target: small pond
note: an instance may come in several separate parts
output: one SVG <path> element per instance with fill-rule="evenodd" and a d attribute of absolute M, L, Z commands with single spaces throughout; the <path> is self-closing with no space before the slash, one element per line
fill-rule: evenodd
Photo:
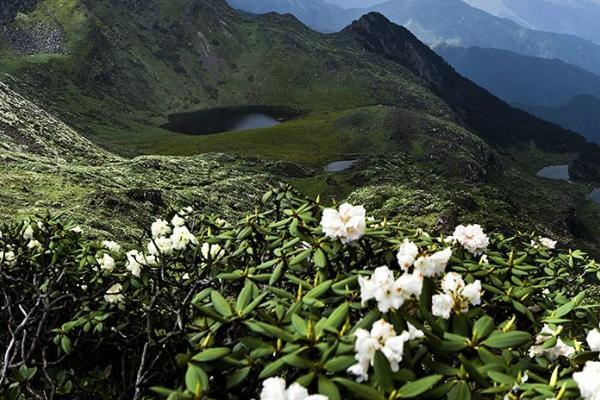
<path fill-rule="evenodd" d="M 555 165 L 553 166 L 548 166 L 542 169 L 536 173 L 537 176 L 546 178 L 551 179 L 560 180 L 564 180 L 568 181 L 570 179 L 569 170 L 569 165 Z"/>
<path fill-rule="evenodd" d="M 570 181 L 570 176 L 569 172 L 568 165 L 556 165 L 546 167 L 537 172 L 537 176 L 546 178 L 550 179 Z M 587 196 L 596 202 L 600 204 L 600 188 L 596 188 Z"/>
<path fill-rule="evenodd" d="M 285 121 L 293 119 L 299 116 L 299 112 L 285 107 L 261 106 L 237 106 L 235 107 L 229 107 L 208 109 L 185 113 L 170 114 L 168 117 L 169 122 L 161 126 L 163 129 L 178 133 L 194 135 L 207 135 L 217 133 L 248 130 L 270 127 Z"/>
<path fill-rule="evenodd" d="M 328 164 L 324 167 L 324 171 L 329 172 L 340 172 L 348 169 L 352 167 L 359 160 L 353 159 L 355 160 L 342 160 L 333 162 Z"/>

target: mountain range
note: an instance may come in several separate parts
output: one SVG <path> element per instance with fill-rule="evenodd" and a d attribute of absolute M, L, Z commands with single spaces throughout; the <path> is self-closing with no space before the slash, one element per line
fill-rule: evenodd
<path fill-rule="evenodd" d="M 328 32 L 334 31 L 369 12 L 379 12 L 395 23 L 405 26 L 422 41 L 433 47 L 445 45 L 464 47 L 475 46 L 508 50 L 524 55 L 548 58 L 557 58 L 596 73 L 600 73 L 600 46 L 590 41 L 573 35 L 535 30 L 524 27 L 509 19 L 495 16 L 469 5 L 461 0 L 391 0 L 366 8 L 333 10 L 330 5 L 321 0 L 230 0 L 231 4 L 240 9 L 255 13 L 270 11 L 281 13 L 291 13 L 308 26 L 321 31 Z M 323 19 L 321 13 L 333 16 L 329 19 Z M 597 24 L 592 24 L 594 30 Z"/>
<path fill-rule="evenodd" d="M 11 3 L 13 19 L 0 32 L 0 79 L 6 87 L 2 94 L 1 141 L 20 144 L 1 149 L 0 182 L 5 192 L 0 211 L 5 218 L 49 211 L 63 213 L 96 234 L 130 236 L 173 204 L 187 204 L 207 210 L 224 209 L 233 216 L 251 208 L 266 187 L 280 183 L 291 184 L 310 197 L 322 192 L 324 201 L 347 199 L 408 225 L 446 231 L 462 221 L 475 221 L 491 227 L 540 231 L 567 242 L 577 242 L 592 250 L 599 248 L 598 209 L 586 197 L 588 186 L 549 181 L 535 177 L 536 170 L 546 165 L 573 162 L 573 171 L 593 182 L 600 178 L 594 162 L 599 148 L 586 142 L 581 136 L 517 110 L 462 76 L 410 32 L 377 13 L 368 13 L 336 34 L 322 34 L 309 29 L 290 15 L 267 14 L 256 16 L 238 13 L 221 0 L 151 0 L 143 2 L 80 0 L 66 4 L 61 0 L 47 0 L 21 8 Z M 161 128 L 173 113 L 243 105 L 269 105 L 294 109 L 296 118 L 268 128 L 206 135 L 172 133 Z M 350 170 L 332 174 L 322 169 L 330 162 L 349 159 L 358 160 Z M 68 134 L 87 140 L 72 151 L 51 138 Z M 78 151 L 78 157 L 54 156 Z M 14 108 L 15 99 L 28 106 Z"/>
<path fill-rule="evenodd" d="M 600 44 L 600 29 L 598 25 L 600 18 L 600 3 L 596 0 L 529 0 L 525 1 L 519 0 L 462 0 L 472 6 L 483 10 L 495 16 L 511 19 L 519 24 L 532 29 L 572 34 L 592 41 Z"/>
<path fill-rule="evenodd" d="M 600 96 L 594 95 L 582 94 L 573 97 L 564 103 L 558 106 L 544 106 L 528 104 L 517 104 L 518 107 L 531 113 L 543 119 L 554 123 L 568 129 L 581 133 L 589 140 L 600 144 Z"/>
<path fill-rule="evenodd" d="M 597 99 L 600 98 L 600 76 L 573 65 L 568 64 L 556 59 L 548 59 L 524 56 L 503 50 L 477 48 L 440 47 L 435 50 L 441 55 L 460 73 L 502 99 L 539 117 L 581 133 L 590 141 L 600 142 L 600 116 Z"/>

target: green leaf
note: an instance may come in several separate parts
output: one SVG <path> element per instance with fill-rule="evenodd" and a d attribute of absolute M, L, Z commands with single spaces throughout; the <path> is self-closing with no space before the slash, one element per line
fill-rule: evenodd
<path fill-rule="evenodd" d="M 225 317 L 229 317 L 233 314 L 230 306 L 226 299 L 217 291 L 213 290 L 211 293 L 211 300 L 216 311 L 220 314 Z"/>
<path fill-rule="evenodd" d="M 482 344 L 488 347 L 496 349 L 502 349 L 521 346 L 531 340 L 531 336 L 529 333 L 522 331 L 515 331 L 507 332 L 495 331 L 492 335 L 482 342 Z"/>
<path fill-rule="evenodd" d="M 308 325 L 306 321 L 296 314 L 294 314 L 291 319 L 292 325 L 293 327 L 300 336 L 306 336 L 307 334 L 308 329 Z"/>
<path fill-rule="evenodd" d="M 185 377 L 186 388 L 198 398 L 208 387 L 208 378 L 203 370 L 197 366 L 192 364 L 188 364 L 188 366 Z"/>
<path fill-rule="evenodd" d="M 404 385 L 398 390 L 396 394 L 396 398 L 413 398 L 418 396 L 424 393 L 430 389 L 444 377 L 441 375 L 432 375 L 413 382 L 408 383 Z"/>
<path fill-rule="evenodd" d="M 331 380 L 326 377 L 321 375 L 318 379 L 318 387 L 319 393 L 328 397 L 328 400 L 342 400 L 340 393 L 336 385 Z"/>
<path fill-rule="evenodd" d="M 331 359 L 324 364 L 324 368 L 329 372 L 333 372 L 333 373 L 345 370 L 356 363 L 356 360 L 354 356 L 346 355 L 348 356 L 341 356 Z"/>
<path fill-rule="evenodd" d="M 327 266 L 327 259 L 325 254 L 323 250 L 319 248 L 315 250 L 313 257 L 315 266 L 318 268 L 323 268 Z"/>
<path fill-rule="evenodd" d="M 343 303 L 334 310 L 327 319 L 324 326 L 327 329 L 334 331 L 336 331 L 339 327 L 346 319 L 348 315 L 349 311 L 349 303 Z"/>
<path fill-rule="evenodd" d="M 512 377 L 496 371 L 487 371 L 488 376 L 493 380 L 498 383 L 511 386 L 516 382 L 516 379 Z"/>
<path fill-rule="evenodd" d="M 241 314 L 244 309 L 250 302 L 252 298 L 253 292 L 253 285 L 251 281 L 247 281 L 243 288 L 240 292 L 236 301 L 236 310 L 238 314 Z"/>
<path fill-rule="evenodd" d="M 389 362 L 385 356 L 381 351 L 376 351 L 374 359 L 374 369 L 375 373 L 374 376 L 381 389 L 386 392 L 389 392 L 393 390 L 394 384 L 392 377 L 392 373 Z"/>
<path fill-rule="evenodd" d="M 483 316 L 477 321 L 475 323 L 473 327 L 473 340 L 478 341 L 481 339 L 485 338 L 493 331 L 494 327 L 494 321 L 491 317 L 487 316 Z"/>
<path fill-rule="evenodd" d="M 333 282 L 332 280 L 329 280 L 322 283 L 316 287 L 310 290 L 304 297 L 307 298 L 312 299 L 316 299 L 318 298 L 327 292 L 331 286 Z"/>
<path fill-rule="evenodd" d="M 72 342 L 70 338 L 68 336 L 64 335 L 61 338 L 61 346 L 63 350 L 66 354 L 71 354 L 72 350 Z"/>
<path fill-rule="evenodd" d="M 210 348 L 199 353 L 192 357 L 192 360 L 200 362 L 206 362 L 213 361 L 220 358 L 224 357 L 230 353 L 230 349 L 226 347 L 218 347 L 214 348 Z"/>
<path fill-rule="evenodd" d="M 448 400 L 471 400 L 471 392 L 468 383 L 461 381 L 455 384 L 452 388 L 448 394 Z"/>
<path fill-rule="evenodd" d="M 369 386 L 360 384 L 348 379 L 342 378 L 334 378 L 333 380 L 346 388 L 353 395 L 366 400 L 384 400 L 383 395 L 373 388 Z"/>
<path fill-rule="evenodd" d="M 248 366 L 248 367 L 241 368 L 241 369 L 235 372 L 228 378 L 227 383 L 227 387 L 228 389 L 238 385 L 244 381 L 248 376 L 251 371 L 252 368 Z"/>

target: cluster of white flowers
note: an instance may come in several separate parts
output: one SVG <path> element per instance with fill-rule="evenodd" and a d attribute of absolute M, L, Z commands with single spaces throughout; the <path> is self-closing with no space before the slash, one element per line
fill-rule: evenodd
<path fill-rule="evenodd" d="M 189 230 L 185 225 L 186 221 L 186 216 L 190 214 L 193 210 L 189 207 L 182 209 L 181 211 L 172 218 L 171 225 L 166 221 L 162 219 L 157 219 L 151 226 L 151 230 L 152 238 L 148 244 L 147 248 L 149 254 L 153 256 L 161 255 L 169 255 L 175 250 L 182 250 L 191 245 L 199 245 L 198 240 Z"/>
<path fill-rule="evenodd" d="M 358 329 L 355 333 L 356 340 L 355 345 L 355 358 L 358 362 L 349 368 L 348 372 L 356 376 L 356 381 L 361 382 L 368 380 L 368 373 L 369 367 L 373 365 L 376 352 L 381 351 L 390 363 L 391 369 L 395 372 L 399 370 L 399 363 L 403 360 L 404 346 L 406 342 L 424 337 L 424 333 L 409 323 L 408 330 L 397 335 L 393 326 L 384 320 L 379 320 L 373 324 L 370 332 L 364 329 Z"/>
<path fill-rule="evenodd" d="M 462 313 L 468 312 L 470 305 L 476 306 L 481 304 L 481 294 L 482 288 L 479 280 L 469 284 L 465 284 L 463 278 L 458 274 L 454 272 L 449 272 L 444 277 L 441 285 L 443 293 L 432 296 L 432 314 L 446 319 L 450 318 L 452 310 Z"/>
<path fill-rule="evenodd" d="M 559 325 L 555 330 L 546 324 L 542 329 L 542 330 L 536 337 L 536 345 L 531 347 L 529 350 L 529 356 L 533 358 L 543 356 L 547 358 L 548 360 L 553 361 L 557 360 L 560 356 L 569 357 L 576 352 L 575 348 L 566 344 L 560 337 L 557 337 L 563 329 Z M 552 337 L 556 337 L 557 341 L 555 346 L 548 348 L 544 348 L 544 342 Z"/>
<path fill-rule="evenodd" d="M 122 285 L 118 283 L 117 283 L 113 285 L 106 291 L 104 298 L 107 303 L 118 303 L 123 301 L 124 300 L 123 289 Z"/>
<path fill-rule="evenodd" d="M 215 244 L 203 243 L 201 247 L 201 253 L 205 260 L 206 259 L 210 259 L 214 260 L 218 258 L 220 254 L 222 249 L 220 245 L 219 244 Z"/>
<path fill-rule="evenodd" d="M 127 260 L 126 264 L 126 268 L 132 275 L 136 277 L 140 277 L 142 268 L 145 266 L 149 266 L 153 267 L 159 265 L 156 256 L 152 255 L 146 255 L 136 250 L 132 250 L 126 253 Z"/>
<path fill-rule="evenodd" d="M 10 267 L 14 266 L 16 262 L 16 256 L 14 252 L 15 251 L 9 250 L 7 251 L 0 251 L 0 263 L 4 263 Z"/>
<path fill-rule="evenodd" d="M 359 277 L 359 283 L 361 291 L 361 297 L 363 305 L 372 299 L 377 300 L 378 308 L 381 312 L 387 312 L 391 309 L 398 309 L 408 300 L 420 296 L 423 284 L 423 279 L 421 275 L 414 273 L 413 274 L 405 273 L 396 280 L 393 273 L 388 267 L 384 266 L 375 269 L 370 278 Z"/>
<path fill-rule="evenodd" d="M 419 250 L 416 244 L 407 239 L 405 239 L 401 244 L 396 257 L 399 265 L 404 271 L 409 271 L 410 267 L 414 265 L 415 269 L 415 272 L 425 277 L 433 277 L 442 273 L 445 269 L 452 254 L 452 250 L 449 248 L 437 252 L 432 255 L 423 255 L 419 257 Z"/>
<path fill-rule="evenodd" d="M 588 345 L 593 352 L 600 352 L 600 330 L 596 329 L 594 329 L 589 332 L 586 339 Z"/>
<path fill-rule="evenodd" d="M 580 391 L 580 393 L 584 400 L 600 400 L 600 362 L 588 361 L 581 372 L 574 373 L 573 378 L 577 384 Z"/>
<path fill-rule="evenodd" d="M 106 253 L 104 253 L 101 258 L 97 258 L 97 261 L 101 269 L 109 272 L 113 271 L 113 270 L 115 266 L 115 261 L 113 257 Z"/>
<path fill-rule="evenodd" d="M 308 390 L 300 384 L 296 383 L 293 384 L 288 387 L 286 381 L 282 378 L 275 377 L 264 380 L 262 387 L 263 386 L 260 396 L 260 400 L 328 400 L 328 397 L 324 395 L 309 395 Z"/>
<path fill-rule="evenodd" d="M 42 252 L 44 249 L 42 243 L 35 239 L 35 232 L 33 228 L 30 224 L 27 224 L 24 230 L 22 235 L 24 239 L 29 241 L 27 247 L 30 251 L 37 252 Z M 40 221 L 37 224 L 39 230 L 43 229 L 43 225 Z"/>
<path fill-rule="evenodd" d="M 334 209 L 325 209 L 322 216 L 321 225 L 326 236 L 335 239 L 340 239 L 344 244 L 358 240 L 363 236 L 366 228 L 366 212 L 364 206 L 355 206 L 345 203 L 339 207 L 339 211 Z"/>
<path fill-rule="evenodd" d="M 480 256 L 486 251 L 489 244 L 489 237 L 484 232 L 480 225 L 460 225 L 455 228 L 454 234 L 446 239 L 447 242 L 457 242 L 468 251 L 475 256 Z"/>
<path fill-rule="evenodd" d="M 535 239 L 530 242 L 531 246 L 536 247 L 540 245 L 548 249 L 555 249 L 556 247 L 557 241 L 555 241 L 551 239 L 543 237 L 539 237 L 537 242 Z"/>
<path fill-rule="evenodd" d="M 113 253 L 119 253 L 121 250 L 121 246 L 117 243 L 113 241 L 110 241 L 106 240 L 102 242 L 102 246 L 109 251 Z"/>

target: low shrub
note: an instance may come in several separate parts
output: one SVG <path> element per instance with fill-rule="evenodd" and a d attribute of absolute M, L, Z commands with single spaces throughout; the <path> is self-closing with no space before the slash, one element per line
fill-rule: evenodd
<path fill-rule="evenodd" d="M 580 250 L 557 250 L 552 240 L 527 234 L 487 234 L 477 225 L 459 226 L 450 237 L 430 235 L 420 230 L 411 231 L 388 221 L 371 219 L 363 208 L 345 204 L 336 209 L 323 209 L 319 202 L 307 201 L 283 186 L 264 195 L 261 207 L 239 221 L 227 221 L 184 208 L 168 220 L 157 220 L 137 245 L 89 241 L 79 229 L 61 221 L 61 217 L 43 217 L 3 227 L 0 241 L 1 349 L 0 385 L 3 399 L 124 399 L 128 398 L 301 400 L 378 399 L 600 399 L 598 308 L 594 295 L 600 272 L 598 265 Z"/>

